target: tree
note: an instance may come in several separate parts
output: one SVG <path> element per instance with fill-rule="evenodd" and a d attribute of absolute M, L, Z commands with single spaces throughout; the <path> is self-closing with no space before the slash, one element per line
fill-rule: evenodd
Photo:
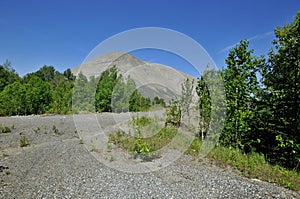
<path fill-rule="evenodd" d="M 113 90 L 111 102 L 112 106 L 112 111 L 115 112 L 127 112 L 129 109 L 129 97 L 127 101 L 127 93 L 126 84 L 123 79 L 124 78 L 120 78 L 120 80 L 116 85 Z"/>
<path fill-rule="evenodd" d="M 26 102 L 28 105 L 28 109 L 26 114 L 40 114 L 44 113 L 50 109 L 52 102 L 51 86 L 49 83 L 42 80 L 38 77 L 32 77 L 29 81 L 25 86 L 26 90 Z"/>
<path fill-rule="evenodd" d="M 224 131 L 221 138 L 222 143 L 226 145 L 231 145 L 236 147 L 236 149 L 244 149 L 251 146 L 253 140 L 249 139 L 248 137 L 251 133 L 251 121 L 254 117 L 253 106 L 252 102 L 255 100 L 258 90 L 258 83 L 256 75 L 257 71 L 257 67 L 261 62 L 257 57 L 252 56 L 253 50 L 248 50 L 249 41 L 245 40 L 242 40 L 239 45 L 238 45 L 230 51 L 228 56 L 225 61 L 226 61 L 227 67 L 224 71 L 224 78 L 226 93 L 226 97 L 227 115 L 225 124 Z"/>
<path fill-rule="evenodd" d="M 3 91 L 0 94 L 0 115 L 3 116 L 18 115 L 22 115 L 27 113 L 27 108 L 28 104 L 26 102 L 26 91 L 25 86 L 24 86 L 18 81 L 15 82 L 5 87 Z"/>
<path fill-rule="evenodd" d="M 293 22 L 282 27 L 275 28 L 275 34 L 276 38 L 273 42 L 274 47 L 270 52 L 268 62 L 262 69 L 262 81 L 265 86 L 264 99 L 266 112 L 268 112 L 270 117 L 264 118 L 264 122 L 268 128 L 267 127 L 268 141 L 268 148 L 270 149 L 268 152 L 269 157 L 275 161 L 279 161 L 286 166 L 293 168 L 299 167 L 300 159 L 300 77 L 300 10 L 296 15 Z"/>
<path fill-rule="evenodd" d="M 117 67 L 114 64 L 114 66 L 106 70 L 101 74 L 100 79 L 97 85 L 95 97 L 95 105 L 96 111 L 103 112 L 112 112 L 112 106 L 111 102 L 113 91 L 116 85 L 120 80 L 123 76 L 118 76 L 117 70 L 118 71 Z"/>
<path fill-rule="evenodd" d="M 199 97 L 198 105 L 199 105 L 200 124 L 200 128 L 201 136 L 202 140 L 204 140 L 207 132 L 208 130 L 210 120 L 211 108 L 211 102 L 209 90 L 206 82 L 205 81 L 207 72 L 205 72 L 198 80 L 196 90 L 197 94 Z"/>
<path fill-rule="evenodd" d="M 135 92 L 136 88 L 136 85 L 134 80 L 130 77 L 127 78 L 127 81 L 126 81 L 121 77 L 116 85 L 113 90 L 112 99 L 113 112 L 126 112 L 130 110 L 130 101 L 131 95 Z"/>
<path fill-rule="evenodd" d="M 163 107 L 167 106 L 166 105 L 166 104 L 163 98 L 158 98 L 160 97 L 156 96 L 153 98 L 152 105 L 159 105 Z"/>
<path fill-rule="evenodd" d="M 54 79 L 55 75 L 55 71 L 56 72 L 54 67 L 52 66 L 48 66 L 44 65 L 44 66 L 34 73 L 34 74 L 40 78 L 44 81 L 46 82 L 50 82 Z"/>
<path fill-rule="evenodd" d="M 87 78 L 81 71 L 78 75 L 74 84 L 72 100 L 73 110 L 75 112 L 85 112 L 85 111 L 89 112 L 93 112 L 95 109 L 95 95 L 96 89 L 95 89 L 97 85 L 98 79 L 94 77 L 90 77 L 90 81 L 89 82 Z"/>
<path fill-rule="evenodd" d="M 71 111 L 72 109 L 72 94 L 73 82 L 64 81 L 66 80 L 62 78 L 61 78 L 59 82 L 55 88 L 52 92 L 53 100 L 52 112 L 57 113 L 61 113 L 65 114 Z"/>
<path fill-rule="evenodd" d="M 20 80 L 20 78 L 19 76 L 12 67 L 10 61 L 6 60 L 2 67 L 0 64 L 0 92 L 8 85 Z"/>
<path fill-rule="evenodd" d="M 67 79 L 66 80 L 70 82 L 75 81 L 76 78 L 73 74 L 70 68 L 69 68 L 63 72 L 63 76 Z"/>
<path fill-rule="evenodd" d="M 149 110 L 151 106 L 151 102 L 150 98 L 147 98 L 143 97 L 141 93 L 136 89 L 135 89 L 130 97 L 129 106 L 129 111 L 134 112 L 144 111 L 148 111 Z"/>
<path fill-rule="evenodd" d="M 180 116 L 184 117 L 185 113 L 186 114 L 188 125 L 190 124 L 190 109 L 191 107 L 194 94 L 194 80 L 191 81 L 191 80 L 187 78 L 184 83 L 181 84 L 182 91 L 181 92 L 180 99 L 180 103 L 181 111 L 182 115 Z"/>

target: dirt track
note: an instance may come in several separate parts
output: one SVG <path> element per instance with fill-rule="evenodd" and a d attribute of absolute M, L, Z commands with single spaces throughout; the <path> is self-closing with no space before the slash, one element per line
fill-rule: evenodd
<path fill-rule="evenodd" d="M 172 164 L 157 171 L 137 174 L 124 172 L 110 168 L 96 160 L 86 145 L 80 143 L 80 133 L 75 126 L 73 116 L 29 116 L 25 117 L 18 117 L 0 118 L 0 124 L 7 126 L 15 126 L 11 133 L 0 134 L 0 171 L 0 198 L 7 198 L 300 198 L 299 193 L 291 191 L 273 184 L 244 178 L 227 170 L 222 169 L 208 163 L 205 159 L 200 162 L 189 156 L 184 155 Z M 111 114 L 98 114 L 97 118 L 103 130 L 115 126 L 115 120 Z M 25 136 L 30 145 L 22 148 L 19 145 L 20 132 Z M 83 115 L 84 122 L 95 115 Z M 120 120 L 126 120 L 127 115 L 120 115 Z M 89 126 L 94 124 L 84 123 Z"/>

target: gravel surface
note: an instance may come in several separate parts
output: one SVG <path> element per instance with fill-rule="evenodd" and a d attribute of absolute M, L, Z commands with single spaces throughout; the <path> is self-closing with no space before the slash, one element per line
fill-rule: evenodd
<path fill-rule="evenodd" d="M 80 143 L 79 135 L 75 127 L 73 116 L 28 116 L 24 117 L 18 117 L 0 118 L 0 123 L 14 128 L 11 133 L 0 134 L 0 198 L 300 198 L 300 194 L 277 185 L 252 179 L 241 177 L 232 172 L 210 164 L 207 160 L 196 161 L 193 157 L 184 155 L 172 164 L 157 171 L 139 174 L 122 172 L 108 167 L 96 160 L 86 146 Z M 110 114 L 97 115 L 103 129 L 109 128 L 115 124 Z M 24 148 L 19 147 L 20 133 L 25 136 L 30 145 Z"/>

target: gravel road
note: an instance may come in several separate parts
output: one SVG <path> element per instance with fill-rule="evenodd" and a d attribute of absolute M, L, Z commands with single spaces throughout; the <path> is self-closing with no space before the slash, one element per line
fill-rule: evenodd
<path fill-rule="evenodd" d="M 205 159 L 199 161 L 190 156 L 184 155 L 168 166 L 154 172 L 142 173 L 128 173 L 113 169 L 96 160 L 86 145 L 80 142 L 78 130 L 75 126 L 73 116 L 63 116 L 31 116 L 0 118 L 0 125 L 15 126 L 11 133 L 0 134 L 0 198 L 126 198 L 300 198 L 300 194 L 271 183 L 241 177 L 231 171 L 212 165 Z M 111 114 L 98 114 L 97 118 L 100 122 L 102 130 L 116 125 Z M 24 148 L 19 147 L 20 133 L 25 136 L 30 145 Z M 95 117 L 95 115 L 83 115 L 82 118 Z M 126 115 L 120 115 L 120 120 L 126 119 Z"/>

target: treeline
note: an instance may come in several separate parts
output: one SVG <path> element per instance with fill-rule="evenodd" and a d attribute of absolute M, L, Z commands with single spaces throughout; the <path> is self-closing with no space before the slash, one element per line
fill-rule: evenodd
<path fill-rule="evenodd" d="M 226 96 L 226 112 L 225 125 L 219 141 L 222 145 L 236 148 L 247 153 L 252 152 L 256 152 L 264 154 L 267 160 L 273 163 L 280 164 L 286 167 L 298 170 L 300 169 L 300 12 L 298 12 L 293 22 L 282 27 L 276 28 L 274 32 L 276 37 L 268 55 L 259 57 L 253 56 L 253 50 L 249 50 L 249 41 L 243 40 L 234 48 L 230 51 L 226 61 L 226 67 L 218 73 L 223 77 Z M 197 92 L 200 98 L 199 104 L 201 129 L 205 134 L 209 125 L 211 106 L 209 91 L 205 80 L 209 79 L 210 73 L 214 73 L 217 71 L 206 71 L 198 81 Z"/>
<path fill-rule="evenodd" d="M 55 70 L 53 66 L 44 66 L 36 72 L 28 74 L 21 78 L 11 66 L 10 62 L 6 60 L 6 64 L 0 65 L 0 74 L 1 78 L 0 89 L 0 116 L 22 115 L 52 113 L 69 113 L 72 109 L 72 89 L 74 84 L 75 78 L 69 69 L 61 73 Z"/>
<path fill-rule="evenodd" d="M 25 115 L 51 113 L 60 114 L 75 113 L 83 111 L 94 112 L 108 112 L 147 111 L 153 105 L 165 106 L 164 100 L 158 97 L 152 99 L 144 97 L 136 88 L 134 80 L 128 76 L 126 82 L 122 75 L 118 73 L 117 67 L 115 66 L 103 72 L 101 76 L 96 78 L 92 76 L 89 79 L 81 73 L 76 78 L 69 69 L 61 73 L 52 66 L 44 66 L 34 73 L 30 73 L 21 78 L 11 66 L 10 62 L 6 61 L 3 65 L 0 65 L 0 116 Z"/>
<path fill-rule="evenodd" d="M 73 106 L 74 112 L 95 112 L 129 112 L 147 111 L 153 106 L 160 106 L 164 107 L 165 105 L 164 99 L 157 97 L 157 96 L 152 99 L 145 97 L 137 90 L 135 82 L 130 76 L 125 78 L 120 73 L 119 75 L 117 66 L 113 66 L 102 73 L 101 76 L 96 78 L 92 76 L 88 79 L 81 72 L 78 76 L 76 82 L 74 86 L 73 99 Z"/>

